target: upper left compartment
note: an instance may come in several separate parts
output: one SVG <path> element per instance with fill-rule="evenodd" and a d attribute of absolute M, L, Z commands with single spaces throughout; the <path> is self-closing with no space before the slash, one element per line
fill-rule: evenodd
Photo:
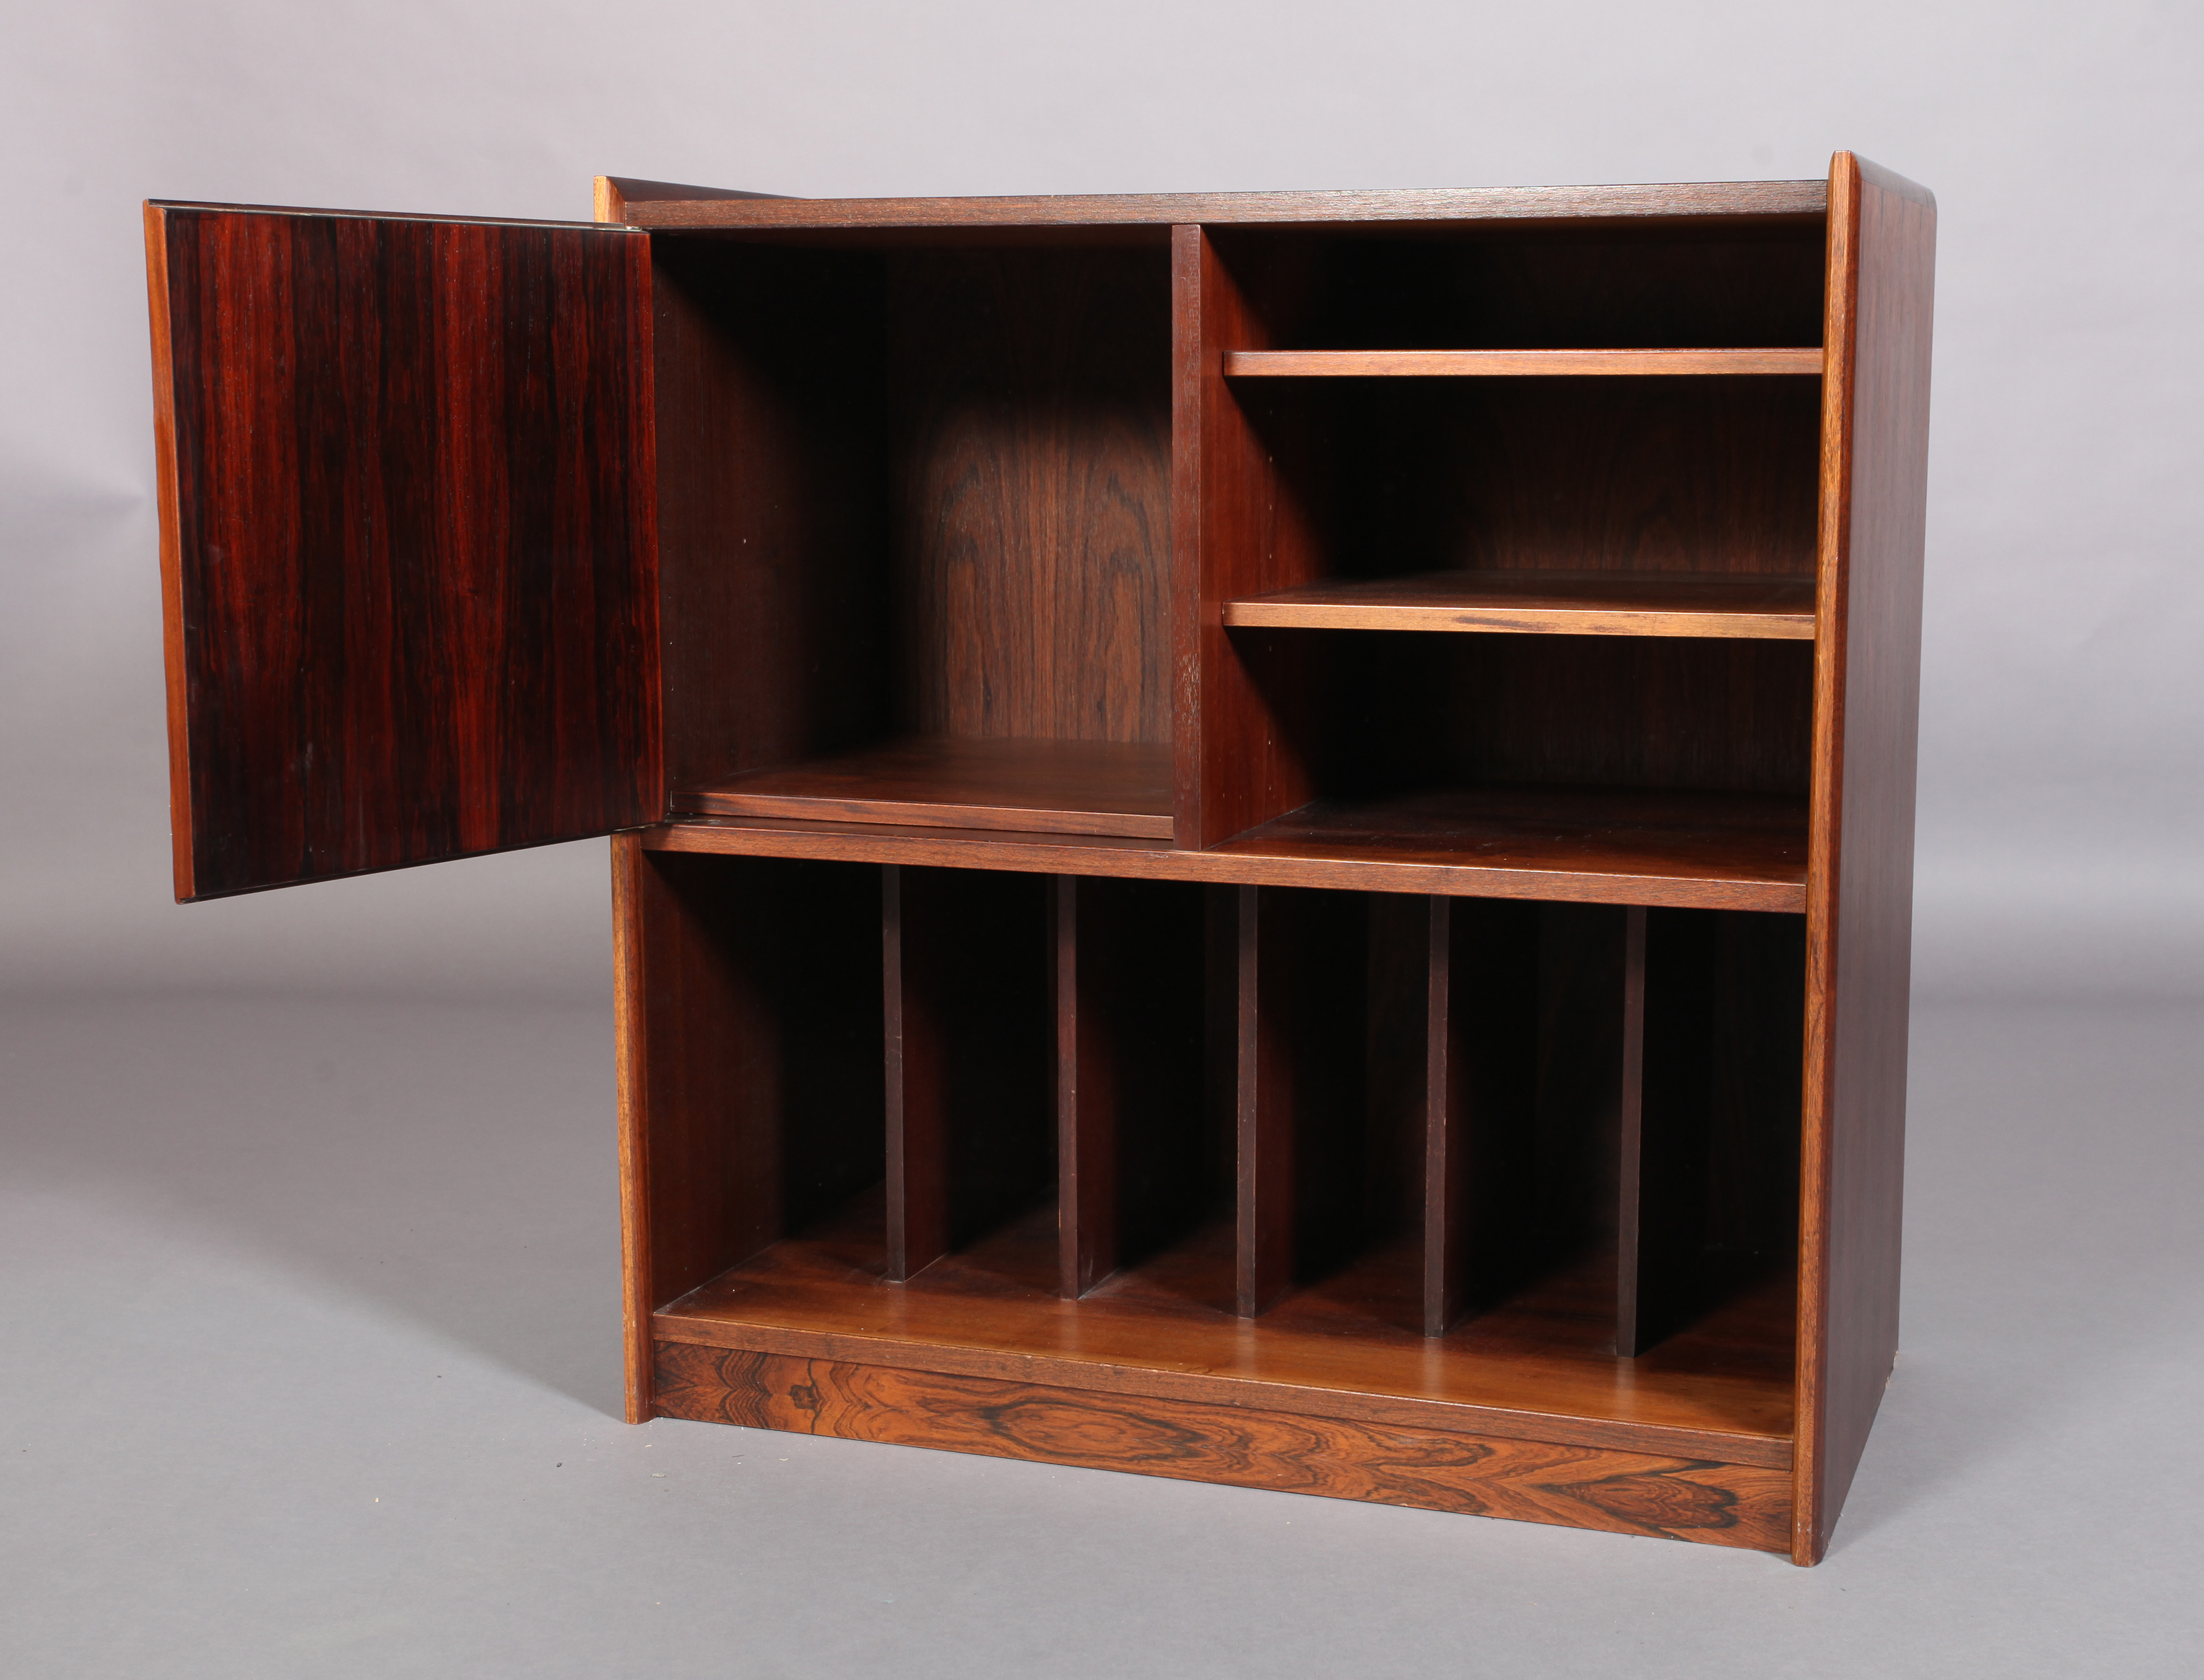
<path fill-rule="evenodd" d="M 668 810 L 684 815 L 1170 838 L 1170 289 L 1166 228 L 655 230 L 652 240 Z"/>

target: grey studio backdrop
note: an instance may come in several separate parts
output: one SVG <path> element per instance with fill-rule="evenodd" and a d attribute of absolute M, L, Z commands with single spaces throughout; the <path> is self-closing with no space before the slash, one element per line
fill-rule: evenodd
<path fill-rule="evenodd" d="M 2199 1475 L 2198 1061 L 2204 747 L 2199 180 L 2204 13 L 2189 5 L 1230 5 L 250 3 L 12 8 L 0 44 L 0 121 L 16 193 L 0 263 L 0 1670 L 12 1674 L 867 1673 L 2151 1675 L 2195 1672 L 2198 1618 L 2185 1593 Z M 607 855 L 598 841 L 179 909 L 171 905 L 139 200 L 147 197 L 581 219 L 597 171 L 815 196 L 1481 185 L 1818 176 L 1842 145 L 1926 182 L 1941 203 L 1924 666 L 1905 1352 L 1829 1563 L 1806 1573 L 1754 1555 L 1176 1483 L 616 1417 L 618 1369 Z"/>

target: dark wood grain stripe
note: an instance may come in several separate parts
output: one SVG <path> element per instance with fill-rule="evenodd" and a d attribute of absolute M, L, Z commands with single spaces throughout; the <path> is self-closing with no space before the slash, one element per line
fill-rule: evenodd
<path fill-rule="evenodd" d="M 171 654 L 181 663 L 187 815 L 178 829 L 180 896 L 207 896 L 607 832 L 661 815 L 648 241 L 624 230 L 167 208 L 154 211 L 166 305 L 154 326 L 166 367 L 164 466 L 174 483 Z"/>

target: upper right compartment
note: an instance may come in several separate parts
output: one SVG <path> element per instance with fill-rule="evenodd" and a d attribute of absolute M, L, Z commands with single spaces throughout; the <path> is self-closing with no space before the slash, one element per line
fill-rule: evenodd
<path fill-rule="evenodd" d="M 1729 873 L 1795 890 L 1804 873 L 1820 535 L 1827 216 L 1819 207 L 1773 210 L 1753 188 L 1627 189 L 1627 205 L 1591 215 L 1510 197 L 1450 219 L 1180 230 L 1181 423 L 1189 444 L 1182 503 L 1183 618 L 1199 701 L 1181 720 L 1180 843 L 1292 846 L 1353 856 L 1508 856 L 1541 868 L 1598 843 L 1619 873 L 1665 877 L 1713 866 L 1644 841 L 1675 822 L 1744 841 Z"/>
<path fill-rule="evenodd" d="M 1247 304 L 1241 342 L 1222 348 L 1222 369 L 1277 476 L 1286 592 L 1305 600 L 1234 600 L 1227 624 L 1316 628 L 1490 629 L 1810 639 L 1816 530 L 1825 220 L 1796 215 L 1464 222 L 1371 232 L 1211 229 L 1215 254 Z M 1443 612 L 1455 605 L 1476 621 L 1453 623 Z"/>

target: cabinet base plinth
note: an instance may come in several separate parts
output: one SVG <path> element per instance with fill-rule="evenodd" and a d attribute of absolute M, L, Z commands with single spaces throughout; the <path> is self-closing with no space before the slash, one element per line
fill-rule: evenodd
<path fill-rule="evenodd" d="M 1352 1422 L 1248 1408 L 1192 1404 L 660 1340 L 655 1343 L 655 1411 L 667 1417 L 1179 1478 L 1786 1553 L 1791 1543 L 1791 1475 L 1783 1470 Z"/>

